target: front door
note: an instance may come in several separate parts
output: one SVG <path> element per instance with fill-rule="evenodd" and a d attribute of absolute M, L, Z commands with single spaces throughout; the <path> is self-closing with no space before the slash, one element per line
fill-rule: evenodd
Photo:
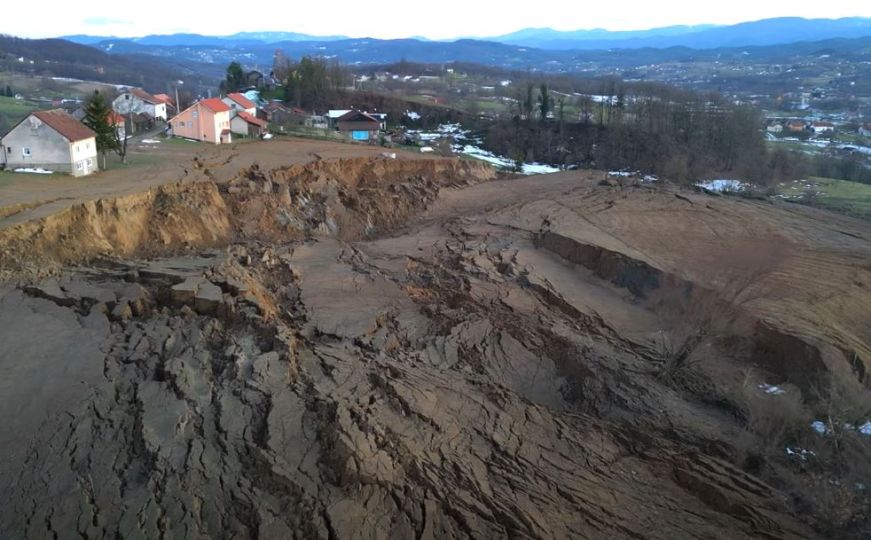
<path fill-rule="evenodd" d="M 88 175 L 89 173 L 89 169 L 90 161 L 91 160 L 87 159 L 82 162 L 82 175 Z"/>

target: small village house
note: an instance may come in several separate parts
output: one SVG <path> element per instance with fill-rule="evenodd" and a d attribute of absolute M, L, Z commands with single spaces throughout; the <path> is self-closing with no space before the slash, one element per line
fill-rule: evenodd
<path fill-rule="evenodd" d="M 359 141 L 369 141 L 375 139 L 381 129 L 381 122 L 375 118 L 366 113 L 352 110 L 336 119 L 336 129 L 341 132 L 347 134 L 352 140 Z"/>
<path fill-rule="evenodd" d="M 232 118 L 230 122 L 231 131 L 236 134 L 246 137 L 260 137 L 268 132 L 268 125 L 267 121 L 259 118 L 243 110 L 238 112 Z"/>
<path fill-rule="evenodd" d="M 126 136 L 126 121 L 124 116 L 117 113 L 113 111 L 110 111 L 107 118 L 109 125 L 113 126 L 117 134 L 118 140 L 123 140 Z"/>
<path fill-rule="evenodd" d="M 223 102 L 230 107 L 232 116 L 241 111 L 244 111 L 253 116 L 257 116 L 257 107 L 255 103 L 250 100 L 244 95 L 240 93 L 232 93 L 223 98 Z"/>
<path fill-rule="evenodd" d="M 787 123 L 786 128 L 790 133 L 800 133 L 806 131 L 807 127 L 807 123 L 802 120 L 792 120 Z"/>
<path fill-rule="evenodd" d="M 338 119 L 353 111 L 350 109 L 340 109 L 336 110 L 329 110 L 326 115 L 329 129 L 337 129 L 337 125 Z"/>
<path fill-rule="evenodd" d="M 312 114 L 298 107 L 289 108 L 278 102 L 271 102 L 258 111 L 258 117 L 268 121 L 272 129 L 277 129 L 280 131 L 285 131 L 294 127 L 303 127 L 327 129 L 326 117 Z"/>
<path fill-rule="evenodd" d="M 177 108 L 175 102 L 173 98 L 166 94 L 160 93 L 162 94 L 156 94 L 153 96 L 166 106 L 167 116 L 169 117 L 174 116 L 177 112 Z"/>
<path fill-rule="evenodd" d="M 812 123 L 811 128 L 815 134 L 823 134 L 830 133 L 834 132 L 834 125 L 832 122 L 824 121 L 816 121 Z"/>
<path fill-rule="evenodd" d="M 11 169 L 43 169 L 58 172 L 64 172 L 77 176 L 85 176 L 98 170 L 97 153 L 95 133 L 68 113 L 60 109 L 43 111 L 34 111 L 0 139 L 0 161 L 5 167 Z"/>
<path fill-rule="evenodd" d="M 179 137 L 218 144 L 229 143 L 233 141 L 230 126 L 230 107 L 219 98 L 208 98 L 195 103 L 174 117 L 171 123 L 172 135 Z"/>
<path fill-rule="evenodd" d="M 168 120 L 166 103 L 145 91 L 139 88 L 132 88 L 121 94 L 113 101 L 112 106 L 113 110 L 123 115 L 144 113 L 155 119 L 164 121 Z"/>

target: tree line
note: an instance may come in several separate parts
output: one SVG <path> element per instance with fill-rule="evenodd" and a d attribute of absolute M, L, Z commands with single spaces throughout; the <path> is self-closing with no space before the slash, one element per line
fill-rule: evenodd
<path fill-rule="evenodd" d="M 709 175 L 732 175 L 751 181 L 762 182 L 793 177 L 797 172 L 790 159 L 780 152 L 768 152 L 761 129 L 759 112 L 748 106 L 734 104 L 714 94 L 703 95 L 656 85 L 635 86 L 630 93 L 617 83 L 603 87 L 600 94 L 573 101 L 573 118 L 566 117 L 566 97 L 554 97 L 546 83 L 536 84 L 529 82 L 517 95 L 511 120 L 497 120 L 484 127 L 485 145 L 490 150 L 509 156 L 518 161 L 544 162 L 556 165 L 639 170 L 680 180 L 693 180 Z"/>

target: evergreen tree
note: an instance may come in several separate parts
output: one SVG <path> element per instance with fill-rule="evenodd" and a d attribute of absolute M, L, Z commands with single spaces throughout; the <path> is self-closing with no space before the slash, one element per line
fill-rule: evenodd
<path fill-rule="evenodd" d="M 106 169 L 106 154 L 111 151 L 118 151 L 118 138 L 114 123 L 109 120 L 114 116 L 113 111 L 108 102 L 99 91 L 95 91 L 85 104 L 85 116 L 82 122 L 92 129 L 96 134 L 96 140 L 97 150 L 101 155 L 103 159 L 103 168 Z"/>
<path fill-rule="evenodd" d="M 14 93 L 11 87 L 12 86 L 7 85 L 5 88 L 5 96 L 10 97 L 14 97 Z"/>
<path fill-rule="evenodd" d="M 222 84 L 223 90 L 228 93 L 238 91 L 245 86 L 245 75 L 240 63 L 234 61 L 229 64 L 226 70 L 226 77 Z"/>

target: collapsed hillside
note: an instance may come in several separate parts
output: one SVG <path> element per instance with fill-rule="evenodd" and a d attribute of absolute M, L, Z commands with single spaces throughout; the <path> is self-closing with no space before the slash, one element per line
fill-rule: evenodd
<path fill-rule="evenodd" d="M 676 192 L 667 187 L 603 185 L 593 172 L 499 181 L 482 165 L 456 161 L 376 160 L 327 161 L 275 170 L 245 169 L 230 181 L 180 185 L 93 204 L 0 233 L 0 261 L 5 275 L 21 281 L 0 291 L 1 405 L 10 414 L 0 433 L 0 488 L 7 503 L 0 508 L 0 537 L 39 537 L 77 533 L 86 537 L 440 538 L 451 537 L 782 538 L 863 537 L 869 530 L 863 463 L 868 463 L 868 439 L 855 429 L 867 397 L 871 336 L 871 248 L 868 225 L 799 208 Z M 830 436 L 814 433 L 810 421 L 827 418 Z"/>

